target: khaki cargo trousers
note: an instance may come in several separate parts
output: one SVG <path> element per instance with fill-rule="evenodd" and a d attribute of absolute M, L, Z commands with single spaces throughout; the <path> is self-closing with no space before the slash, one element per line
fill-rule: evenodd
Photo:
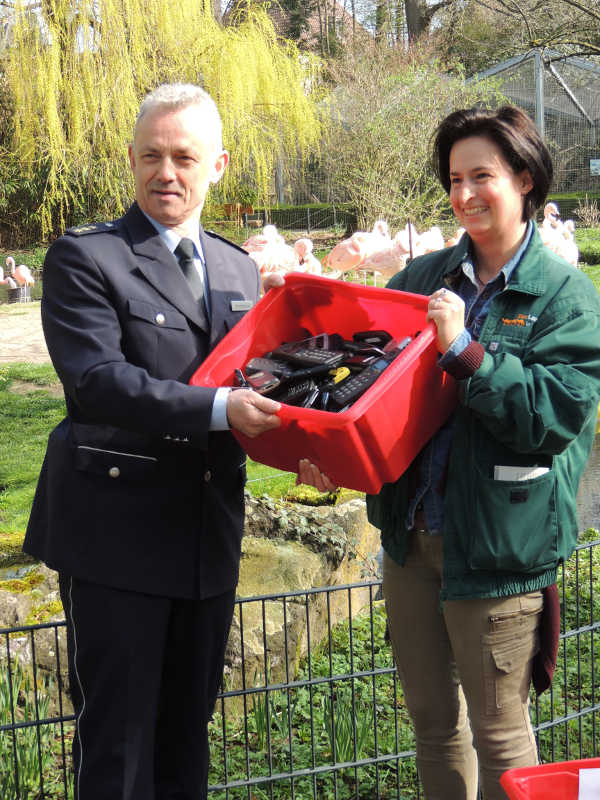
<path fill-rule="evenodd" d="M 506 769 L 537 764 L 537 750 L 529 716 L 529 690 L 533 657 L 539 648 L 538 628 L 543 602 L 541 592 L 498 598 L 471 599 L 445 602 L 441 609 L 439 597 L 442 579 L 443 537 L 411 532 L 411 542 L 405 566 L 400 567 L 385 553 L 383 565 L 383 588 L 394 655 L 408 710 L 415 728 L 417 764 L 426 800 L 476 800 L 479 778 L 485 800 L 507 800 L 498 780 Z"/>

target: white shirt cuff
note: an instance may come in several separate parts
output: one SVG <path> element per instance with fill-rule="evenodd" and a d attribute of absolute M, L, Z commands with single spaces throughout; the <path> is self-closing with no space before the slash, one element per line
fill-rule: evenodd
<path fill-rule="evenodd" d="M 219 387 L 216 392 L 214 398 L 210 423 L 209 428 L 210 431 L 216 431 L 229 430 L 230 426 L 227 417 L 226 411 L 228 395 L 232 387 Z"/>

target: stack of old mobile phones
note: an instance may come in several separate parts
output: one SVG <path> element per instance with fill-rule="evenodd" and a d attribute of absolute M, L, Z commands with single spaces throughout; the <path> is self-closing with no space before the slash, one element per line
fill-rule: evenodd
<path fill-rule="evenodd" d="M 238 385 L 247 387 L 286 404 L 335 412 L 344 411 L 363 394 L 398 355 L 408 346 L 414 337 L 393 338 L 386 330 L 360 331 L 353 334 L 352 340 L 346 340 L 339 334 L 321 334 L 293 342 L 284 343 L 264 356 L 250 359 L 243 369 L 235 369 Z"/>

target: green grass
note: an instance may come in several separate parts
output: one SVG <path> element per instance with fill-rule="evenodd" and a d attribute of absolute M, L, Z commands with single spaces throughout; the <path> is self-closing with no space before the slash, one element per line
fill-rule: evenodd
<path fill-rule="evenodd" d="M 13 544 L 15 536 L 24 536 L 39 472 L 43 459 L 49 434 L 65 415 L 64 399 L 50 394 L 51 389 L 56 390 L 60 385 L 52 365 L 8 364 L 0 367 L 0 488 L 0 543 Z M 255 496 L 266 494 L 274 498 L 286 497 L 292 499 L 302 493 L 304 501 L 319 505 L 327 497 L 307 486 L 300 490 L 295 487 L 296 476 L 249 460 L 248 465 L 248 489 Z M 18 382 L 20 392 L 11 390 Z M 353 494 L 345 493 L 344 498 Z"/>
<path fill-rule="evenodd" d="M 587 267 L 600 265 L 600 228 L 575 228 L 575 240 L 580 252 L 580 261 L 583 269 L 587 272 Z"/>
<path fill-rule="evenodd" d="M 51 386 L 57 387 L 58 382 L 52 367 L 20 364 L 0 366 L 0 443 L 0 535 L 19 532 L 24 535 L 37 480 L 45 452 L 48 434 L 65 414 L 64 398 L 52 396 L 46 389 Z M 30 384 L 31 388 L 23 393 L 8 390 L 17 381 Z"/>

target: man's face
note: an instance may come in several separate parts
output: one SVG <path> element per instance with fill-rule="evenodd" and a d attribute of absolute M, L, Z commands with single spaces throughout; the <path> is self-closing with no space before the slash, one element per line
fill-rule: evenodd
<path fill-rule="evenodd" d="M 169 228 L 176 228 L 191 219 L 198 219 L 210 184 L 219 181 L 228 160 L 228 154 L 219 147 L 214 134 L 210 116 L 204 112 L 202 106 L 193 105 L 180 109 L 157 109 L 149 111 L 139 122 L 133 144 L 129 148 L 130 164 L 134 175 L 136 200 L 143 211 L 158 222 Z"/>

